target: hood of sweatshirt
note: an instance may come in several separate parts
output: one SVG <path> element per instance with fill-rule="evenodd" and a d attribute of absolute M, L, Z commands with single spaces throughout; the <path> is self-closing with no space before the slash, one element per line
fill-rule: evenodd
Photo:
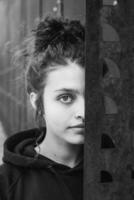
<path fill-rule="evenodd" d="M 9 182 L 11 182 L 10 193 L 11 199 L 18 200 L 18 199 L 23 200 L 45 199 L 46 197 L 50 200 L 56 199 L 75 200 L 73 199 L 82 200 L 82 182 L 83 172 L 82 174 L 83 163 L 82 162 L 73 168 L 57 163 L 39 154 L 38 157 L 35 149 L 37 137 L 40 144 L 44 137 L 39 129 L 33 129 L 31 130 L 27 130 L 16 134 L 12 136 L 7 139 L 4 145 L 4 153 L 3 160 L 9 170 L 5 175 L 5 176 L 9 176 Z M 1 191 L 5 192 L 5 197 L 8 193 L 5 188 Z M 6 186 L 2 184 L 2 187 L 6 188 Z M 53 188 L 53 192 L 51 192 L 51 188 Z M 46 129 L 43 129 L 45 134 Z M 1 171 L 2 175 L 3 177 L 3 173 Z M 14 170 L 10 170 L 11 168 Z M 32 193 L 29 191 L 33 191 Z"/>
<path fill-rule="evenodd" d="M 71 168 L 55 162 L 41 155 L 37 156 L 37 154 L 35 150 L 36 142 L 37 138 L 40 138 L 39 141 L 40 144 L 44 138 L 45 137 L 41 136 L 41 132 L 40 130 L 35 128 L 36 129 L 34 129 L 23 131 L 12 136 L 8 138 L 4 144 L 4 151 L 3 160 L 5 163 L 9 163 L 13 165 L 18 167 L 29 168 L 42 168 L 46 167 L 48 168 L 52 167 L 61 168 L 66 168 L 67 171 L 71 171 Z M 81 164 L 76 166 L 76 170 L 78 170 L 82 168 L 82 162 Z M 45 128 L 41 130 L 45 132 L 46 132 Z"/>

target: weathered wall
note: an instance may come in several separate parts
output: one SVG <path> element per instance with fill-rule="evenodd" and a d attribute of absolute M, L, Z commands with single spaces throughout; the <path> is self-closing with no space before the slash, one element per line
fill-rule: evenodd
<path fill-rule="evenodd" d="M 134 177 L 134 142 L 133 138 L 134 130 L 133 122 L 134 116 L 133 80 L 134 80 L 133 67 L 134 61 L 133 56 L 134 42 L 134 24 L 133 20 L 134 16 L 134 3 L 132 0 L 124 1 L 105 0 L 101 1 L 92 1 L 87 2 L 87 25 L 87 35 L 86 33 L 87 41 L 87 64 L 86 83 L 89 82 L 86 86 L 87 97 L 86 102 L 87 109 L 86 110 L 87 121 L 86 134 L 85 157 L 85 200 L 132 200 L 134 197 L 134 191 L 133 193 L 134 183 L 133 181 Z M 100 2 L 101 8 L 99 6 L 99 2 Z"/>

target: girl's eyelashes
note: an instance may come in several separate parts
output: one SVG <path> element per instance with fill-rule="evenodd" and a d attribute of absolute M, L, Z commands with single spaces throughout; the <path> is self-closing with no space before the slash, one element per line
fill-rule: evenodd
<path fill-rule="evenodd" d="M 71 94 L 61 94 L 63 95 L 59 95 L 57 99 L 59 101 L 62 103 L 67 104 L 69 104 L 73 102 L 75 98 L 76 97 Z"/>

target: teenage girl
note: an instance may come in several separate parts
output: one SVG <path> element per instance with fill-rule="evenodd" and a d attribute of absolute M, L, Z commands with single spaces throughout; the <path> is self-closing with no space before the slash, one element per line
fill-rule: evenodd
<path fill-rule="evenodd" d="M 4 149 L 3 164 L 0 168 L 0 199 L 3 200 L 83 200 L 83 154 L 84 132 L 84 116 L 85 112 L 84 107 L 85 73 L 84 66 L 84 37 L 85 35 L 84 28 L 79 21 L 73 20 L 64 20 L 60 18 L 56 19 L 48 17 L 45 20 L 41 21 L 31 35 L 27 40 L 25 48 L 22 49 L 21 56 L 25 58 L 26 71 L 27 89 L 31 103 L 36 113 L 36 120 L 38 121 L 39 127 L 31 130 L 27 130 L 16 134 L 7 139 L 4 145 Z"/>

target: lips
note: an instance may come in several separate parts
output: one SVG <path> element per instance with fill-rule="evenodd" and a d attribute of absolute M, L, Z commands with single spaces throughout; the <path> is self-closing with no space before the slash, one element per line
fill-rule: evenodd
<path fill-rule="evenodd" d="M 85 128 L 85 125 L 83 124 L 79 124 L 77 125 L 71 126 L 68 128 Z"/>

